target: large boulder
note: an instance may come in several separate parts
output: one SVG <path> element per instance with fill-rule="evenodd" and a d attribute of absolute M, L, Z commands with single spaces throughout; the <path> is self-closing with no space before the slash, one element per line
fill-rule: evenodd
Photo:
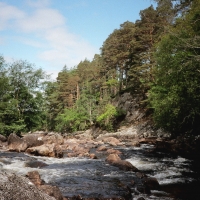
<path fill-rule="evenodd" d="M 43 135 L 37 134 L 26 134 L 28 135 L 24 135 L 23 140 L 27 145 L 29 149 L 29 147 L 31 147 L 43 145 L 44 143 L 42 139 L 43 137 Z"/>
<path fill-rule="evenodd" d="M 121 158 L 117 155 L 119 154 L 110 154 L 106 159 L 107 162 L 112 165 L 117 167 L 122 170 L 129 171 L 131 171 L 135 172 L 140 171 L 135 167 L 130 163 L 131 162 L 125 160 L 121 160 Z"/>
<path fill-rule="evenodd" d="M 117 138 L 113 137 L 104 137 L 106 138 L 102 138 L 102 141 L 105 143 L 107 143 L 113 146 L 121 145 L 121 143 Z"/>
<path fill-rule="evenodd" d="M 37 186 L 41 185 L 45 183 L 41 178 L 39 173 L 37 172 L 39 171 L 31 171 L 29 172 L 28 172 L 27 176 L 32 183 L 36 186 L 39 187 Z"/>
<path fill-rule="evenodd" d="M 106 159 L 106 161 L 110 164 L 111 164 L 115 162 L 119 161 L 122 159 L 117 155 L 119 154 L 110 154 Z"/>
<path fill-rule="evenodd" d="M 28 146 L 26 142 L 24 142 L 24 140 L 16 135 L 17 134 L 13 133 L 11 134 L 10 134 L 7 141 L 8 145 L 8 149 L 9 151 L 13 151 L 22 152 L 26 150 Z"/>
<path fill-rule="evenodd" d="M 52 144 L 54 143 L 60 145 L 64 143 L 64 139 L 63 136 L 58 133 L 54 132 L 51 132 L 49 133 L 42 138 L 43 142 L 46 144 Z"/>
<path fill-rule="evenodd" d="M 3 200 L 12 200 L 10 199 L 17 200 L 31 200 L 35 199 L 40 200 L 56 200 L 55 198 L 48 195 L 39 190 L 36 186 L 31 183 L 26 177 L 18 176 L 14 174 L 13 173 L 0 171 L 0 199 Z"/>
<path fill-rule="evenodd" d="M 11 134 L 10 134 L 7 141 L 8 145 L 8 147 L 9 151 L 13 151 L 22 152 L 26 150 L 27 148 L 32 147 L 39 146 L 45 143 L 42 140 L 43 136 L 42 136 L 38 134 L 28 134 L 23 136 L 25 137 L 21 138 L 14 133 Z"/>
<path fill-rule="evenodd" d="M 7 140 L 8 139 L 4 136 L 0 134 L 0 141 L 2 142 L 6 142 Z"/>
<path fill-rule="evenodd" d="M 122 170 L 127 171 L 131 171 L 135 172 L 140 171 L 128 161 L 124 160 L 118 160 L 120 161 L 116 161 L 112 163 L 112 165 L 117 167 Z"/>
<path fill-rule="evenodd" d="M 63 152 L 59 146 L 55 144 L 43 144 L 43 145 L 35 147 L 28 148 L 26 151 L 26 153 L 32 154 L 38 156 L 56 157 L 60 158 L 63 157 Z"/>
<path fill-rule="evenodd" d="M 146 177 L 142 178 L 142 181 L 145 186 L 150 190 L 159 190 L 160 189 L 160 185 L 157 179 L 153 177 Z"/>

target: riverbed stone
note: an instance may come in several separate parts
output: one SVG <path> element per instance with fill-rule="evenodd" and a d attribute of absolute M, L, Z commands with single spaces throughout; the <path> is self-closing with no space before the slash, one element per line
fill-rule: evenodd
<path fill-rule="evenodd" d="M 89 158 L 92 159 L 97 159 L 97 156 L 93 153 L 91 154 L 89 154 Z"/>
<path fill-rule="evenodd" d="M 144 177 L 142 180 L 143 183 L 148 189 L 153 190 L 159 190 L 160 188 L 160 187 L 159 183 L 157 179 L 153 177 Z"/>
<path fill-rule="evenodd" d="M 97 150 L 98 151 L 106 151 L 107 149 L 108 148 L 104 145 L 102 145 L 98 147 Z"/>
<path fill-rule="evenodd" d="M 119 161 L 115 161 L 111 163 L 112 165 L 117 167 L 122 170 L 127 171 L 131 171 L 135 172 L 140 171 L 128 161 L 124 160 L 117 160 Z"/>
<path fill-rule="evenodd" d="M 123 153 L 122 152 L 116 149 L 110 148 L 112 149 L 108 149 L 106 152 L 106 153 L 111 154 L 115 154 L 119 155 Z"/>
<path fill-rule="evenodd" d="M 135 167 L 130 163 L 131 162 L 125 160 L 121 160 L 121 158 L 117 155 L 119 154 L 111 154 L 106 158 L 106 162 L 107 162 L 112 165 L 117 167 L 122 170 L 129 171 L 133 171 L 135 172 L 140 171 Z"/>
<path fill-rule="evenodd" d="M 42 142 L 43 135 L 37 134 L 26 134 L 28 135 L 24 135 L 23 140 L 27 145 L 28 149 L 30 147 L 39 146 L 44 144 L 43 140 Z"/>
<path fill-rule="evenodd" d="M 26 150 L 28 146 L 26 142 L 23 142 L 25 141 L 14 133 L 13 133 L 11 134 L 10 134 L 7 141 L 8 143 L 8 149 L 9 151 L 13 151 L 22 152 Z"/>
<path fill-rule="evenodd" d="M 117 155 L 119 154 L 110 154 L 106 159 L 106 160 L 109 164 L 113 164 L 111 163 L 119 161 L 122 159 Z"/>
<path fill-rule="evenodd" d="M 56 157 L 60 158 L 63 157 L 63 152 L 60 146 L 55 144 L 43 144 L 43 145 L 35 147 L 28 148 L 26 151 L 26 153 L 28 153 L 38 156 Z"/>
<path fill-rule="evenodd" d="M 60 145 L 64 143 L 64 139 L 62 135 L 58 133 L 54 132 L 51 132 L 49 133 L 42 138 L 43 142 L 46 144 L 52 144 L 54 143 Z"/>
<path fill-rule="evenodd" d="M 0 134 L 0 141 L 2 142 L 6 142 L 7 140 L 8 139 L 4 136 Z"/>
<path fill-rule="evenodd" d="M 113 137 L 103 137 L 102 140 L 103 142 L 108 144 L 114 146 L 120 145 L 121 143 L 117 138 Z"/>
<path fill-rule="evenodd" d="M 33 161 L 29 161 L 25 163 L 25 167 L 36 168 L 41 168 L 47 166 L 49 166 L 45 163 L 40 161 L 35 160 Z"/>
<path fill-rule="evenodd" d="M 28 172 L 27 176 L 32 183 L 36 186 L 38 186 L 43 184 L 46 183 L 42 180 L 38 171 L 32 171 Z"/>

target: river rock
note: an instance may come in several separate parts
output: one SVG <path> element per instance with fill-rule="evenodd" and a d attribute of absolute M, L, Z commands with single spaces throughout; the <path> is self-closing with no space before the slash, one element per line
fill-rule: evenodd
<path fill-rule="evenodd" d="M 98 147 L 97 150 L 98 151 L 106 151 L 107 149 L 108 148 L 104 145 L 102 145 Z"/>
<path fill-rule="evenodd" d="M 104 137 L 106 138 L 102 138 L 102 141 L 105 143 L 107 143 L 113 146 L 116 146 L 121 144 L 121 142 L 117 139 L 114 137 Z"/>
<path fill-rule="evenodd" d="M 119 160 L 114 162 L 113 161 L 112 165 L 117 167 L 122 170 L 128 171 L 132 171 L 135 172 L 139 171 L 137 168 L 132 165 L 129 161 L 123 160 Z"/>
<path fill-rule="evenodd" d="M 106 159 L 106 161 L 110 164 L 111 164 L 115 162 L 119 161 L 122 159 L 117 155 L 119 154 L 110 154 Z"/>
<path fill-rule="evenodd" d="M 10 134 L 7 141 L 8 143 L 8 149 L 9 151 L 13 151 L 22 152 L 26 150 L 28 146 L 26 142 L 24 142 L 24 140 L 16 135 L 17 134 L 13 133 L 11 134 Z"/>
<path fill-rule="evenodd" d="M 157 179 L 153 177 L 144 177 L 142 180 L 143 183 L 148 189 L 153 190 L 159 190 L 160 188 L 160 187 L 159 183 Z"/>
<path fill-rule="evenodd" d="M 3 200 L 35 200 L 33 199 L 42 200 L 55 200 L 55 198 L 50 196 L 46 194 L 41 191 L 34 185 L 25 177 L 19 176 L 9 172 L 6 172 L 0 171 L 0 199 Z"/>
<path fill-rule="evenodd" d="M 7 140 L 8 139 L 4 136 L 0 134 L 0 141 L 2 142 L 6 142 Z"/>
<path fill-rule="evenodd" d="M 119 150 L 111 148 L 112 149 L 108 149 L 106 152 L 109 154 L 115 154 L 119 155 L 123 153 L 119 151 Z"/>
<path fill-rule="evenodd" d="M 63 157 L 63 152 L 61 148 L 57 145 L 55 144 L 43 144 L 43 145 L 35 147 L 28 148 L 26 151 L 28 153 L 38 156 L 56 157 L 60 158 Z"/>
<path fill-rule="evenodd" d="M 37 186 L 41 185 L 45 183 L 41 178 L 39 173 L 37 172 L 39 171 L 32 171 L 28 172 L 27 176 L 32 183 L 36 186 Z"/>
<path fill-rule="evenodd" d="M 29 161 L 25 163 L 25 167 L 36 168 L 41 168 L 47 166 L 49 166 L 45 163 L 40 161 L 35 160 L 33 161 Z"/>
<path fill-rule="evenodd" d="M 92 159 L 97 159 L 97 156 L 93 153 L 91 154 L 89 154 L 89 158 Z"/>
<path fill-rule="evenodd" d="M 52 132 L 48 133 L 46 136 L 45 135 L 42 139 L 45 144 L 53 144 L 54 143 L 60 145 L 64 143 L 64 139 L 63 136 L 58 133 Z"/>
<path fill-rule="evenodd" d="M 44 143 L 42 140 L 43 136 L 39 134 L 28 134 L 23 137 L 23 141 L 27 144 L 28 148 L 31 147 L 43 145 Z"/>
<path fill-rule="evenodd" d="M 122 170 L 129 171 L 133 171 L 135 172 L 140 171 L 135 167 L 130 163 L 131 162 L 125 160 L 121 160 L 121 158 L 117 155 L 119 154 L 110 154 L 106 159 L 107 162 L 112 165 L 117 167 Z"/>
<path fill-rule="evenodd" d="M 90 149 L 85 147 L 85 145 L 78 145 L 74 147 L 73 150 L 76 154 L 80 157 L 87 155 L 89 155 L 89 151 Z"/>
<path fill-rule="evenodd" d="M 36 186 L 39 187 L 37 188 L 50 196 L 54 197 L 57 200 L 63 200 L 63 198 L 62 194 L 60 190 L 57 186 L 53 186 L 45 184 L 45 183 L 41 178 L 39 173 L 37 172 L 39 171 L 30 171 L 32 172 L 28 172 L 27 176 L 32 183 Z"/>

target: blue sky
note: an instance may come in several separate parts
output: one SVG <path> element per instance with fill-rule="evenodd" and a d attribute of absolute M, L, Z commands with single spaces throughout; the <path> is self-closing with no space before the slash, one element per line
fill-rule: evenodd
<path fill-rule="evenodd" d="M 31 63 L 35 64 L 36 68 L 41 68 L 55 78 L 62 69 L 65 64 L 69 69 L 77 65 L 82 60 L 87 59 L 92 60 L 94 55 L 100 53 L 99 50 L 108 36 L 112 33 L 114 29 L 118 29 L 123 22 L 128 21 L 134 22 L 141 17 L 139 17 L 139 12 L 154 3 L 150 0 L 0 0 L 0 54 L 9 62 L 16 60 L 26 60 Z"/>

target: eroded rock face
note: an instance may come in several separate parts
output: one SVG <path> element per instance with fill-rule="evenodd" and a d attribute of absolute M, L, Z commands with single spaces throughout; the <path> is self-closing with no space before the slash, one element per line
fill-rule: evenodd
<path fill-rule="evenodd" d="M 18 176 L 12 173 L 8 172 L 2 172 L 1 170 L 0 175 L 0 199 L 3 200 L 12 200 L 10 199 L 17 200 L 36 200 L 34 199 L 41 200 L 55 200 L 55 198 L 48 195 L 42 192 L 26 178 L 21 176 Z"/>

